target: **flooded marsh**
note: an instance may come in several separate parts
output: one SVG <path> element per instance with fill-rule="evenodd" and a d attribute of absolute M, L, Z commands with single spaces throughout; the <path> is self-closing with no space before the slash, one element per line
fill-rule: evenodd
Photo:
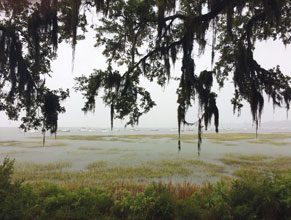
<path fill-rule="evenodd" d="M 105 185 L 110 183 L 127 182 L 144 183 L 159 182 L 180 184 L 184 182 L 197 183 L 214 182 L 222 178 L 228 178 L 246 170 L 264 170 L 272 172 L 291 172 L 291 133 L 265 134 L 260 134 L 257 139 L 253 133 L 234 133 L 214 134 L 203 134 L 202 150 L 199 158 L 197 152 L 197 138 L 195 134 L 183 134 L 181 138 L 182 146 L 178 151 L 176 134 L 143 134 L 121 135 L 61 135 L 56 139 L 48 137 L 45 145 L 43 148 L 40 137 L 27 137 L 20 140 L 0 140 L 0 156 L 2 161 L 5 156 L 16 159 L 15 173 L 13 177 L 23 179 L 28 182 L 48 181 L 65 185 Z"/>

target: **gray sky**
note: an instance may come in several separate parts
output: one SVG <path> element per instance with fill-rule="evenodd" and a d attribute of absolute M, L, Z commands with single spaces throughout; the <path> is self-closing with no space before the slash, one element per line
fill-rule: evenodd
<path fill-rule="evenodd" d="M 64 102 L 67 112 L 59 116 L 59 127 L 110 127 L 110 116 L 109 108 L 105 107 L 101 100 L 97 97 L 96 109 L 95 113 L 89 113 L 85 116 L 81 109 L 84 103 L 81 95 L 74 92 L 72 88 L 75 85 L 74 78 L 83 74 L 89 75 L 94 68 L 106 68 L 105 59 L 101 54 L 101 50 L 93 47 L 94 41 L 93 36 L 88 36 L 86 40 L 82 41 L 77 45 L 74 70 L 72 73 L 72 51 L 71 46 L 67 44 L 63 44 L 59 47 L 57 60 L 53 62 L 53 69 L 52 78 L 46 78 L 47 82 L 50 88 L 69 88 L 71 92 L 70 98 Z M 177 123 L 177 116 L 176 111 L 177 107 L 176 100 L 177 100 L 176 89 L 179 83 L 172 81 L 167 87 L 162 88 L 153 83 L 148 82 L 144 79 L 143 84 L 151 93 L 152 97 L 158 104 L 148 114 L 141 117 L 140 122 L 140 127 L 176 127 Z M 291 76 L 291 46 L 285 47 L 282 43 L 278 42 L 269 41 L 258 43 L 255 52 L 255 57 L 260 64 L 265 68 L 271 68 L 280 65 L 283 72 Z M 224 89 L 218 92 L 218 105 L 220 112 L 220 123 L 251 123 L 251 116 L 248 104 L 244 107 L 239 118 L 233 114 L 230 102 L 233 92 L 233 84 L 228 82 Z M 274 113 L 272 104 L 266 103 L 262 118 L 262 122 L 287 120 L 285 109 L 276 108 Z M 196 56 L 196 72 L 206 69 L 210 70 L 210 49 L 206 49 L 205 53 L 198 61 Z M 9 127 L 19 126 L 20 122 L 14 122 L 8 121 L 6 116 L 0 112 L 0 126 Z M 197 121 L 197 105 L 192 109 L 190 109 L 187 117 L 189 121 Z M 173 71 L 173 75 L 180 75 L 180 65 L 178 61 Z M 115 120 L 115 127 L 121 127 L 125 125 L 120 120 Z"/>

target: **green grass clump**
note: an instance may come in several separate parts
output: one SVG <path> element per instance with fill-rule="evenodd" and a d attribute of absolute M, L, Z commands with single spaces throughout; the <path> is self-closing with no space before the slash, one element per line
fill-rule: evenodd
<path fill-rule="evenodd" d="M 106 168 L 108 164 L 107 161 L 98 161 L 88 164 L 86 168 L 90 170 L 94 170 L 99 169 Z"/>
<path fill-rule="evenodd" d="M 233 174 L 237 176 L 246 171 L 251 170 L 261 171 L 268 172 L 287 173 L 291 172 L 291 157 L 283 156 L 272 157 L 263 155 L 245 155 L 229 154 L 220 159 L 221 162 L 228 166 L 232 168 L 233 172 Z"/>
<path fill-rule="evenodd" d="M 228 154 L 221 158 L 220 157 L 220 161 L 227 165 L 237 166 L 252 165 L 259 165 L 263 163 L 266 160 L 270 159 L 270 157 L 263 155 L 258 155 L 260 154 L 254 155 L 248 155 L 232 154 Z"/>
<path fill-rule="evenodd" d="M 45 164 L 41 164 L 24 162 L 16 163 L 16 165 L 15 167 L 18 172 L 28 172 L 32 173 L 37 172 L 44 172 L 61 171 L 72 167 L 72 162 L 70 161 L 56 161 L 54 162 L 53 162 Z"/>

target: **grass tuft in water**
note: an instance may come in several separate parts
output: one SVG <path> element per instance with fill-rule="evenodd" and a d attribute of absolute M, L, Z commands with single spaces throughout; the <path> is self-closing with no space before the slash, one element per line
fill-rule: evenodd
<path fill-rule="evenodd" d="M 103 185 L 105 184 L 123 181 L 140 182 L 148 182 L 155 181 L 170 180 L 173 178 L 182 180 L 187 177 L 200 175 L 217 176 L 224 172 L 222 166 L 204 162 L 199 160 L 165 160 L 163 161 L 155 161 L 143 163 L 135 166 L 118 166 L 105 161 L 98 161 L 88 164 L 85 171 L 77 171 L 67 170 L 72 164 L 68 162 L 59 162 L 47 164 L 37 164 L 23 163 L 16 166 L 14 178 L 23 179 L 28 182 L 39 182 L 43 181 L 57 183 L 64 185 L 73 185 L 84 186 Z"/>

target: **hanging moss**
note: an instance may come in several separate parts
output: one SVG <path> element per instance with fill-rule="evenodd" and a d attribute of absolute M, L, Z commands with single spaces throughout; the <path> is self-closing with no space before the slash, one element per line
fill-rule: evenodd
<path fill-rule="evenodd" d="M 58 117 L 59 113 L 64 113 L 65 111 L 64 107 L 61 106 L 60 103 L 62 100 L 66 99 L 69 94 L 68 91 L 61 91 L 63 90 L 55 91 L 51 91 L 46 89 L 42 95 L 43 99 L 43 104 L 41 108 L 41 110 L 43 117 L 43 134 L 45 137 L 45 130 L 49 130 L 51 134 L 56 134 L 58 129 Z"/>

